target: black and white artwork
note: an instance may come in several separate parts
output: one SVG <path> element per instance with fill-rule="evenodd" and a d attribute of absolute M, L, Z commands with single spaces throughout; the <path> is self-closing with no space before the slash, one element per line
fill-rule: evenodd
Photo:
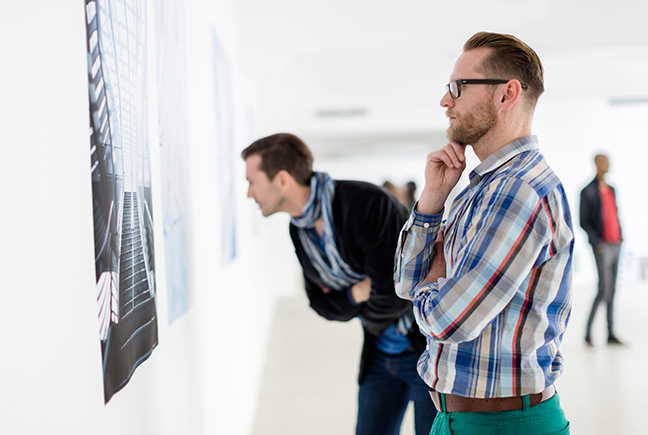
<path fill-rule="evenodd" d="M 87 34 L 90 123 L 89 135 L 93 200 L 96 281 L 96 290 L 104 382 L 104 399 L 106 403 L 128 383 L 137 367 L 149 357 L 158 342 L 153 222 L 148 127 L 147 65 L 147 17 L 145 0 L 85 0 Z"/>

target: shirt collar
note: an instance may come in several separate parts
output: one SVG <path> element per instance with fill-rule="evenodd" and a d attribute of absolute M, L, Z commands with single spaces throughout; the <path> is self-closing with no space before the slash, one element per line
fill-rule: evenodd
<path fill-rule="evenodd" d="M 489 156 L 470 172 L 470 187 L 474 187 L 481 181 L 484 176 L 497 169 L 512 158 L 524 152 L 539 149 L 539 143 L 536 135 L 531 135 L 517 139 L 498 150 Z"/>

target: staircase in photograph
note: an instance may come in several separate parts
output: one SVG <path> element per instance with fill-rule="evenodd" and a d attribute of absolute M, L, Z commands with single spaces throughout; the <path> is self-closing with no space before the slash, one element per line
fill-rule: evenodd
<path fill-rule="evenodd" d="M 140 225 L 137 192 L 124 192 L 124 200 L 120 264 L 119 311 L 119 323 L 112 325 L 105 363 L 105 375 L 110 377 L 116 391 L 125 384 L 134 370 L 140 362 L 147 358 L 153 348 L 157 343 L 157 329 L 155 300 L 154 295 L 150 288 Z"/>

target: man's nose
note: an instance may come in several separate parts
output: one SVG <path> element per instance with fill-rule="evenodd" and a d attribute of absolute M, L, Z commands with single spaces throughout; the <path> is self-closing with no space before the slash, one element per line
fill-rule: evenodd
<path fill-rule="evenodd" d="M 454 101 L 450 95 L 449 91 L 446 91 L 441 100 L 440 99 L 440 103 L 441 107 L 450 107 L 454 105 Z"/>

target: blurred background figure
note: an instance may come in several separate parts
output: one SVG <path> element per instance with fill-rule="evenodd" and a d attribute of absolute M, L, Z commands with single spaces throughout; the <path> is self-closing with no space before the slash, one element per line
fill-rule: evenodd
<path fill-rule="evenodd" d="M 416 183 L 413 181 L 408 181 L 404 186 L 398 186 L 388 180 L 383 182 L 382 186 L 395 196 L 402 205 L 406 207 L 409 212 L 412 208 L 416 200 L 415 194 L 416 190 Z"/>
<path fill-rule="evenodd" d="M 416 197 L 415 195 L 417 187 L 415 182 L 413 181 L 408 181 L 405 186 L 405 196 L 406 202 L 405 206 L 411 211 L 411 210 L 414 205 L 416 201 Z"/>
<path fill-rule="evenodd" d="M 397 188 L 391 181 L 387 180 L 385 181 L 384 181 L 382 185 L 384 188 L 395 196 L 398 196 L 398 190 Z"/>
<path fill-rule="evenodd" d="M 384 181 L 382 186 L 396 197 L 396 198 L 402 205 L 407 207 L 407 202 L 404 189 L 405 188 L 397 186 L 387 179 L 386 181 Z"/>
<path fill-rule="evenodd" d="M 596 178 L 581 191 L 580 200 L 580 225 L 586 231 L 593 250 L 599 278 L 598 289 L 587 322 L 585 340 L 588 346 L 593 346 L 591 332 L 593 321 L 600 303 L 604 301 L 607 305 L 607 312 L 608 344 L 618 345 L 623 344 L 614 334 L 614 301 L 622 236 L 617 206 L 615 189 L 607 184 L 605 180 L 605 175 L 609 170 L 609 158 L 603 154 L 597 154 L 594 159 L 596 170 Z"/>

